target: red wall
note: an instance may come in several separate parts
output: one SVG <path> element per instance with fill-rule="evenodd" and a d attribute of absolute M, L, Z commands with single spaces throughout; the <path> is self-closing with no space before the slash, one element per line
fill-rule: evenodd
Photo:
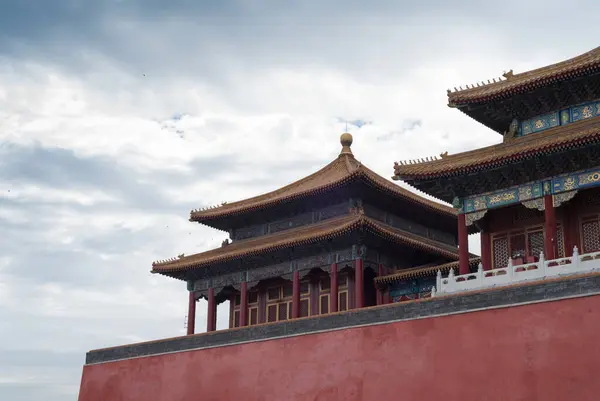
<path fill-rule="evenodd" d="M 581 298 L 516 307 L 358 328 L 297 337 L 108 363 L 84 367 L 79 401 L 152 401 L 203 400 L 286 401 L 421 400 L 468 401 L 472 400 L 547 401 L 600 400 L 600 296 Z"/>

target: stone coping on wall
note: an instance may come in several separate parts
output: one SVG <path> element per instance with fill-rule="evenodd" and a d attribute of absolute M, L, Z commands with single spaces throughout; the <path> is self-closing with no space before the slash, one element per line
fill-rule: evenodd
<path fill-rule="evenodd" d="M 566 277 L 466 293 L 449 295 L 409 302 L 391 304 L 316 317 L 311 317 L 288 321 L 172 338 L 89 351 L 86 356 L 86 365 L 127 359 L 246 343 L 289 337 L 370 325 L 391 323 L 400 321 L 480 311 L 488 309 L 501 308 L 540 302 L 554 301 L 567 298 L 595 295 L 600 295 L 600 273 Z"/>

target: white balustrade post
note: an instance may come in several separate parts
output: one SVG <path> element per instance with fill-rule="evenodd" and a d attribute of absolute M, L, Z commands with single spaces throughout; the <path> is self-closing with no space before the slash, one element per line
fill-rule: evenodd
<path fill-rule="evenodd" d="M 448 282 L 448 289 L 451 291 L 455 289 L 456 287 L 456 283 L 454 275 L 454 269 L 452 268 L 450 268 L 449 273 L 447 278 Z"/>
<path fill-rule="evenodd" d="M 538 264 L 541 271 L 542 271 L 543 277 L 546 277 L 548 272 L 547 269 L 547 265 L 543 251 L 541 251 L 540 254 Z"/>
<path fill-rule="evenodd" d="M 577 246 L 574 246 L 572 255 L 571 260 L 572 270 L 573 268 L 575 270 L 579 268 L 580 261 L 580 257 L 579 252 Z"/>
<path fill-rule="evenodd" d="M 478 265 L 477 278 L 479 285 L 480 288 L 484 286 L 483 285 L 484 276 L 482 263 L 480 262 Z"/>
<path fill-rule="evenodd" d="M 436 287 L 432 287 L 431 292 L 431 296 L 433 299 L 436 295 Z"/>
<path fill-rule="evenodd" d="M 507 268 L 508 272 L 507 272 L 509 280 L 509 282 L 512 282 L 513 280 L 513 265 L 512 260 L 513 259 L 509 258 Z"/>
<path fill-rule="evenodd" d="M 441 270 L 439 270 L 437 271 L 436 282 L 436 287 L 438 291 L 442 291 L 442 275 Z"/>

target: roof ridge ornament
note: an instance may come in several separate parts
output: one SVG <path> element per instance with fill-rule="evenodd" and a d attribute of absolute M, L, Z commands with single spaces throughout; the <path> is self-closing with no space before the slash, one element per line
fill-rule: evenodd
<path fill-rule="evenodd" d="M 346 155 L 353 156 L 353 154 L 351 150 L 351 146 L 353 142 L 353 138 L 351 134 L 347 132 L 343 133 L 340 137 L 340 142 L 342 146 L 342 149 L 339 155 L 342 156 L 342 155 Z"/>
<path fill-rule="evenodd" d="M 397 167 L 401 165 L 408 165 L 424 163 L 437 161 L 444 158 L 448 155 L 447 151 L 443 153 L 441 153 L 438 158 L 438 156 L 429 156 L 424 158 L 416 159 L 403 160 L 394 162 L 394 167 Z"/>

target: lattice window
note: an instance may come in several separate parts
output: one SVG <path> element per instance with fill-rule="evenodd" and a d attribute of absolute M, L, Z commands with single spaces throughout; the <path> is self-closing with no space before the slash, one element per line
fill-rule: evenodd
<path fill-rule="evenodd" d="M 276 322 L 277 320 L 277 304 L 267 305 L 267 322 Z"/>
<path fill-rule="evenodd" d="M 339 292 L 338 297 L 338 303 L 339 311 L 344 311 L 348 310 L 348 292 L 346 291 L 342 291 L 344 292 Z"/>
<path fill-rule="evenodd" d="M 507 266 L 509 257 L 509 252 L 508 241 L 506 237 L 499 238 L 494 238 L 492 243 L 493 251 L 493 256 L 494 268 L 503 268 Z"/>
<path fill-rule="evenodd" d="M 249 321 L 249 325 L 256 325 L 258 322 L 258 308 L 256 307 L 254 307 L 249 309 L 249 317 L 250 317 Z"/>
<path fill-rule="evenodd" d="M 289 319 L 288 318 L 288 314 L 287 316 L 288 308 L 288 304 L 286 303 L 281 303 L 279 304 L 278 305 L 278 320 L 280 321 Z"/>
<path fill-rule="evenodd" d="M 532 232 L 528 234 L 528 242 L 529 252 L 531 256 L 539 257 L 540 253 L 544 251 L 544 235 L 543 231 L 535 231 L 537 232 Z"/>
<path fill-rule="evenodd" d="M 583 249 L 584 253 L 594 252 L 600 250 L 600 224 L 598 220 L 595 220 L 582 223 Z"/>
<path fill-rule="evenodd" d="M 517 234 L 515 233 L 510 236 L 510 253 L 511 257 L 525 256 L 526 250 L 526 245 L 525 234 L 521 233 Z"/>
<path fill-rule="evenodd" d="M 305 317 L 309 316 L 310 312 L 310 306 L 309 299 L 302 299 L 300 303 L 300 317 Z"/>
<path fill-rule="evenodd" d="M 564 232 L 562 226 L 558 225 L 560 226 L 557 226 L 557 257 L 560 258 L 566 257 L 565 256 Z"/>
<path fill-rule="evenodd" d="M 240 327 L 240 311 L 238 310 L 234 312 L 234 316 L 233 327 Z"/>
<path fill-rule="evenodd" d="M 320 296 L 320 311 L 319 309 L 320 314 L 325 314 L 329 313 L 329 294 L 325 294 Z"/>

